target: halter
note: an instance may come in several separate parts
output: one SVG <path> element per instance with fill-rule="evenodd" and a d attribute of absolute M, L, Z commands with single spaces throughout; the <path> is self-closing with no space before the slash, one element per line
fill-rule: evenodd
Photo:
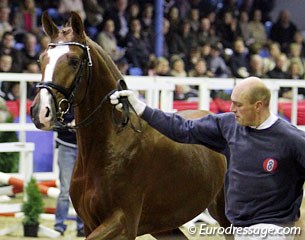
<path fill-rule="evenodd" d="M 88 65 L 87 66 L 89 70 L 89 81 L 90 81 L 92 74 L 91 75 L 92 67 L 92 61 L 90 53 L 90 49 L 89 46 L 76 42 L 64 42 L 62 43 L 50 43 L 47 45 L 52 47 L 61 46 L 77 46 L 81 48 L 85 51 L 85 56 L 82 60 L 81 64 L 75 77 L 75 79 L 69 89 L 67 89 L 61 86 L 50 81 L 46 82 L 39 83 L 35 86 L 40 89 L 44 88 L 48 90 L 48 91 L 52 96 L 54 100 L 57 114 L 58 116 L 59 121 L 61 124 L 65 121 L 63 117 L 70 109 L 71 104 L 75 95 L 75 92 L 83 76 L 83 73 L 84 65 Z M 58 103 L 54 93 L 53 89 L 55 89 L 62 94 L 65 98 L 61 99 Z M 66 110 L 63 110 L 62 105 L 66 103 L 68 105 Z"/>

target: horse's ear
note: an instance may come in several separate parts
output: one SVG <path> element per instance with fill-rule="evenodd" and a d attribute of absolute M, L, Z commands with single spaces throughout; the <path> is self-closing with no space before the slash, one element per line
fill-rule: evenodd
<path fill-rule="evenodd" d="M 82 20 L 78 13 L 77 13 L 73 11 L 71 13 L 70 23 L 73 30 L 74 34 L 79 36 L 82 40 L 83 39 L 85 38 L 84 29 L 83 21 Z"/>
<path fill-rule="evenodd" d="M 58 33 L 59 31 L 56 25 L 53 21 L 49 16 L 47 11 L 44 11 L 42 17 L 42 23 L 44 31 L 50 38 L 54 38 Z"/>

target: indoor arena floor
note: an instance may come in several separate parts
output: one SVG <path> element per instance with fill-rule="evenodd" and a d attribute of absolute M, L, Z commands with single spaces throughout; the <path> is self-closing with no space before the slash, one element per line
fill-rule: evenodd
<path fill-rule="evenodd" d="M 85 238 L 77 238 L 75 228 L 75 222 L 70 220 L 66 222 L 68 226 L 67 230 L 64 235 L 55 239 L 63 240 L 83 239 Z M 220 240 L 226 240 L 222 235 L 204 236 L 197 234 L 191 236 L 186 228 L 180 228 L 186 235 L 190 240 Z M 9 234 L 4 236 L 0 236 L 0 240 L 7 240 L 28 239 L 28 240 L 35 239 L 46 240 L 51 238 L 44 237 L 34 238 L 24 238 L 23 235 L 22 229 L 13 232 Z M 21 218 L 4 217 L 0 217 L 0 233 L 1 230 L 22 222 Z M 299 221 L 297 226 L 299 226 L 302 228 L 302 232 L 300 236 L 295 237 L 295 240 L 305 240 L 305 200 L 302 206 L 301 221 Z M 41 224 L 52 229 L 54 224 L 54 220 L 41 220 Z M 55 207 L 55 201 L 48 198 L 44 198 L 45 206 L 51 207 Z M 156 239 L 149 235 L 145 235 L 137 238 L 136 240 L 151 240 Z M 12 200 L 11 203 L 22 202 L 22 195 L 18 196 Z M 201 223 L 197 223 L 197 229 L 199 229 Z M 218 227 L 216 225 L 209 227 Z"/>

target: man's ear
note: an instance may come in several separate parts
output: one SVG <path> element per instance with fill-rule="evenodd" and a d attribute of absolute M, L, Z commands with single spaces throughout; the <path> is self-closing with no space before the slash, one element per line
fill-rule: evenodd
<path fill-rule="evenodd" d="M 261 101 L 257 101 L 255 104 L 256 112 L 261 112 L 263 107 L 263 102 Z"/>

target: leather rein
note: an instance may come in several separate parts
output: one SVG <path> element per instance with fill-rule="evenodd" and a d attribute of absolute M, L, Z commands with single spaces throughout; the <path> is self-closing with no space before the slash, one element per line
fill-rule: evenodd
<path fill-rule="evenodd" d="M 93 67 L 89 46 L 76 42 L 66 42 L 62 43 L 49 43 L 48 47 L 65 46 L 77 46 L 83 49 L 85 53 L 85 57 L 83 58 L 77 73 L 73 82 L 69 89 L 63 87 L 50 81 L 38 83 L 36 87 L 40 89 L 45 88 L 51 95 L 55 103 L 56 113 L 57 116 L 55 124 L 54 130 L 75 130 L 89 125 L 95 120 L 94 115 L 101 109 L 103 105 L 115 91 L 120 90 L 128 90 L 127 85 L 123 79 L 117 80 L 117 89 L 114 89 L 104 96 L 100 102 L 92 112 L 83 120 L 79 123 L 73 126 L 64 122 L 64 115 L 68 113 L 69 111 L 75 95 L 75 93 L 83 76 L 84 67 L 86 66 L 89 72 L 88 77 L 88 84 L 90 84 L 92 76 L 92 65 Z M 127 97 L 122 97 L 118 100 L 123 104 L 121 120 L 116 119 L 114 116 L 115 107 L 113 105 L 112 114 L 112 120 L 114 124 L 120 127 L 125 127 L 130 121 L 130 126 L 133 130 L 137 132 L 141 132 L 142 127 L 140 119 L 133 107 L 129 102 Z M 137 129 L 130 119 L 130 111 L 134 112 L 137 117 L 138 121 L 138 127 Z M 54 93 L 54 89 L 61 93 L 65 97 L 58 102 Z M 68 106 L 64 111 L 61 104 L 67 104 Z"/>

